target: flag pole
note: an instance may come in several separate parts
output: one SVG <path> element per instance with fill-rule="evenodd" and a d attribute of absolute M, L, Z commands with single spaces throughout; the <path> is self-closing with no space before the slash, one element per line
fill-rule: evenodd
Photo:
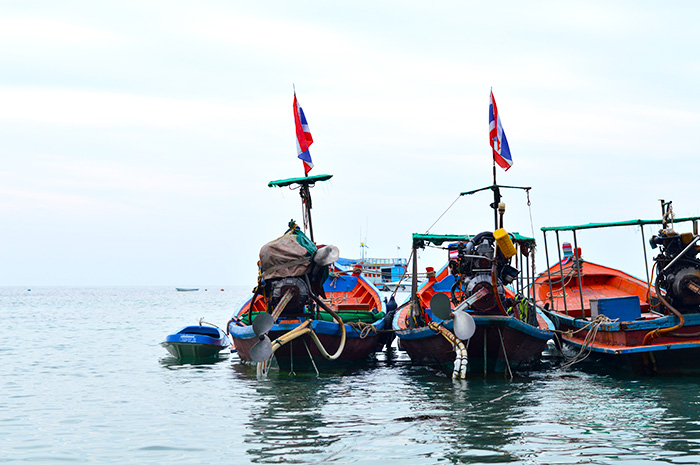
<path fill-rule="evenodd" d="M 498 183 L 496 181 L 496 157 L 494 154 L 493 161 L 493 187 L 490 189 L 493 190 L 493 203 L 490 205 L 493 209 L 493 225 L 494 231 L 498 229 L 498 204 L 501 203 L 501 191 L 498 187 Z"/>
<path fill-rule="evenodd" d="M 314 238 L 311 214 L 311 197 L 309 185 L 308 183 L 302 183 L 300 187 L 300 195 L 302 202 L 304 221 L 304 226 L 308 225 L 310 238 L 312 242 L 314 242 Z M 295 100 L 296 102 L 296 94 L 295 83 L 293 83 L 293 91 Z M 304 168 L 304 177 L 308 177 L 308 174 Z"/>
<path fill-rule="evenodd" d="M 501 200 L 500 191 L 497 182 L 496 155 L 495 147 L 493 140 L 491 143 L 492 148 L 493 168 L 493 184 L 492 188 L 494 196 L 494 201 L 491 205 L 494 211 L 494 231 L 498 229 L 499 225 L 498 217 L 500 198 Z M 493 112 L 494 122 L 494 126 L 496 129 L 496 135 L 498 130 L 498 116 L 495 110 L 495 102 L 493 98 L 493 93 L 491 87 L 490 93 L 491 99 L 491 103 L 494 108 Z"/>

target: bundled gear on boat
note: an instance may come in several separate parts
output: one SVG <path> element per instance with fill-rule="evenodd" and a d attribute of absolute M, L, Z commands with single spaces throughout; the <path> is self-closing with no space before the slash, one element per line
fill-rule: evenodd
<path fill-rule="evenodd" d="M 652 248 L 660 247 L 660 253 L 655 259 L 658 269 L 657 281 L 658 287 L 666 291 L 666 300 L 681 313 L 700 312 L 700 260 L 697 256 L 700 250 L 697 244 L 700 237 L 691 233 L 679 234 L 671 228 L 664 228 L 649 240 Z"/>
<path fill-rule="evenodd" d="M 323 283 L 329 275 L 328 265 L 334 262 L 339 256 L 337 247 L 331 245 L 318 247 L 301 231 L 294 221 L 290 221 L 288 231 L 282 236 L 264 245 L 260 251 L 260 282 L 268 299 L 268 312 L 272 311 L 287 293 L 291 293 L 291 298 L 287 303 L 283 313 L 289 315 L 298 315 L 304 313 L 308 304 L 312 303 L 312 295 L 318 295 L 325 298 Z"/>
<path fill-rule="evenodd" d="M 498 308 L 498 301 L 496 293 L 502 302 L 506 300 L 504 286 L 513 282 L 520 272 L 509 264 L 514 253 L 513 243 L 502 228 L 495 233 L 488 231 L 477 234 L 470 241 L 451 244 L 448 248 L 450 273 L 456 278 L 451 290 L 451 299 L 453 304 L 457 305 L 465 301 L 469 301 L 469 308 L 482 313 Z M 495 271 L 496 276 L 495 283 L 493 277 Z"/>

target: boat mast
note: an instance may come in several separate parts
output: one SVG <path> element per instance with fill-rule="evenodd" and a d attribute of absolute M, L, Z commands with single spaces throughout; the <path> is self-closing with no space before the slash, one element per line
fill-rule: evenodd
<path fill-rule="evenodd" d="M 508 186 L 496 184 L 496 175 L 495 164 L 494 166 L 494 185 L 489 186 L 466 192 L 460 193 L 460 196 L 470 195 L 486 190 L 492 190 L 494 194 L 494 202 L 490 206 L 494 211 L 494 223 L 495 229 L 493 230 L 499 229 L 499 212 L 501 216 L 501 222 L 500 227 L 503 227 L 502 220 L 503 211 L 499 209 L 499 205 L 502 198 L 500 191 L 502 189 L 517 189 L 524 190 L 529 195 L 529 191 L 532 187 Z M 528 198 L 528 206 L 529 204 L 529 197 Z"/>
<path fill-rule="evenodd" d="M 303 214 L 303 223 L 306 228 L 308 223 L 309 235 L 312 242 L 315 242 L 313 232 L 311 213 L 312 204 L 311 200 L 309 184 L 307 183 L 302 183 L 300 189 L 300 195 L 302 200 Z"/>
<path fill-rule="evenodd" d="M 498 209 L 501 197 L 500 195 L 500 191 L 497 184 L 497 173 L 495 157 L 494 155 L 493 160 L 493 185 L 494 201 L 491 205 L 494 211 L 494 231 L 498 229 Z"/>
<path fill-rule="evenodd" d="M 326 181 L 333 177 L 332 175 L 322 174 L 324 175 L 307 176 L 299 178 L 292 178 L 268 182 L 268 187 L 281 187 L 290 186 L 292 188 L 298 184 L 302 201 L 303 224 L 305 231 L 308 226 L 309 237 L 313 243 L 314 241 L 313 229 L 311 215 L 312 201 L 311 203 L 310 188 L 317 182 Z"/>

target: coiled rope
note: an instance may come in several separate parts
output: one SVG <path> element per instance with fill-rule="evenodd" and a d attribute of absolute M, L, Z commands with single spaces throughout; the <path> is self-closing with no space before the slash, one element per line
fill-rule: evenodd
<path fill-rule="evenodd" d="M 555 335 L 560 334 L 571 336 L 588 328 L 588 332 L 577 354 L 571 357 L 567 356 L 562 350 L 562 354 L 567 361 L 567 362 L 560 367 L 563 369 L 567 369 L 574 365 L 583 361 L 589 356 L 592 350 L 592 345 L 595 340 L 598 330 L 602 325 L 616 322 L 618 319 L 612 320 L 604 315 L 598 315 L 595 319 L 583 327 L 576 330 L 570 330 L 564 331 L 558 330 L 554 330 Z"/>

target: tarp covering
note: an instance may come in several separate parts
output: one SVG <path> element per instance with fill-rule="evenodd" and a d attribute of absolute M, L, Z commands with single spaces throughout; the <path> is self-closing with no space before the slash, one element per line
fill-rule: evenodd
<path fill-rule="evenodd" d="M 302 231 L 295 227 L 293 227 L 279 238 L 264 245 L 260 251 L 260 261 L 263 279 L 267 279 L 298 276 L 308 273 L 311 267 L 313 254 L 318 250 L 315 245 Z"/>

